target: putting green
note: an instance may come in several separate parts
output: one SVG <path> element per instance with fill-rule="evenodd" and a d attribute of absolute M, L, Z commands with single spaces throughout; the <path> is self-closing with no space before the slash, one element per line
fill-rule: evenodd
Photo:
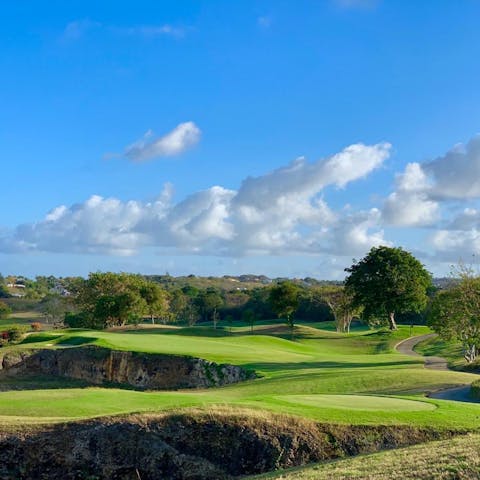
<path fill-rule="evenodd" d="M 360 395 L 330 395 L 319 394 L 315 395 L 289 395 L 277 396 L 276 398 L 286 402 L 308 406 L 312 406 L 320 408 L 333 408 L 353 410 L 358 410 L 379 411 L 383 410 L 388 411 L 422 411 L 435 410 L 437 407 L 433 404 L 427 402 L 380 396 Z"/>

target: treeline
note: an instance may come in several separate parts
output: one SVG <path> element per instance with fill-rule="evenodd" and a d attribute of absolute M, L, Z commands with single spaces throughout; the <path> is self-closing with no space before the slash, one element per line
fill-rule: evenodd
<path fill-rule="evenodd" d="M 121 273 L 98 273 L 91 273 L 87 279 L 78 278 L 68 284 L 70 295 L 59 302 L 58 296 L 47 295 L 40 303 L 43 308 L 51 313 L 53 323 L 64 317 L 64 324 L 69 327 L 105 328 L 148 321 L 152 323 L 175 323 L 191 325 L 208 322 L 215 326 L 222 320 L 230 324 L 242 321 L 250 324 L 263 320 L 270 320 L 277 317 L 270 298 L 272 289 L 277 283 L 251 289 L 237 290 L 223 290 L 213 287 L 199 288 L 188 283 L 181 287 L 172 282 L 168 284 L 160 284 L 140 275 Z M 325 300 L 323 288 L 298 285 L 298 305 L 295 316 L 296 320 L 309 321 L 325 321 L 333 319 L 332 311 Z"/>

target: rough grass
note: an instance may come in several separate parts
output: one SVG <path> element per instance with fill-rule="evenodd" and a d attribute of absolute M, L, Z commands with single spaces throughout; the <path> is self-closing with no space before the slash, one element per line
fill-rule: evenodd
<path fill-rule="evenodd" d="M 388 480 L 394 479 L 413 480 L 421 479 L 426 480 L 445 480 L 449 479 L 468 480 L 480 478 L 480 434 L 470 434 L 448 440 L 432 442 L 426 444 L 351 458 L 289 471 L 279 472 L 248 478 L 255 479 L 311 480 L 344 480 L 365 479 Z"/>
<path fill-rule="evenodd" d="M 7 391 L 0 392 L 0 416 L 3 422 L 32 422 L 83 418 L 132 412 L 159 412 L 182 406 L 196 406 L 207 409 L 215 405 L 229 405 L 286 413 L 318 421 L 345 424 L 419 425 L 447 429 L 453 428 L 470 429 L 479 422 L 480 406 L 425 398 L 424 393 L 443 388 L 471 383 L 477 377 L 466 373 L 426 370 L 421 359 L 401 355 L 394 350 L 394 345 L 410 335 L 410 327 L 402 327 L 395 333 L 359 329 L 348 335 L 304 325 L 296 328 L 295 341 L 289 340 L 289 331 L 280 325 L 265 325 L 254 334 L 241 330 L 230 332 L 202 327 L 184 329 L 158 328 L 108 332 L 73 330 L 30 334 L 25 343 L 13 348 L 66 348 L 90 344 L 114 349 L 156 353 L 190 355 L 221 363 L 231 363 L 255 370 L 262 378 L 217 389 L 170 392 L 148 392 L 103 388 L 76 388 L 66 380 L 62 388 L 52 389 L 50 381 L 30 379 L 25 385 L 0 382 L 0 388 Z M 415 327 L 413 334 L 419 335 L 428 332 L 427 327 Z"/>

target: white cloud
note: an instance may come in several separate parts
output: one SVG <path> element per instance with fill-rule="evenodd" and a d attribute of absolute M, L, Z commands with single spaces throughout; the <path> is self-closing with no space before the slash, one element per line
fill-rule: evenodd
<path fill-rule="evenodd" d="M 435 258 L 443 261 L 458 262 L 462 260 L 469 261 L 473 255 L 478 256 L 480 253 L 480 229 L 473 227 L 470 231 L 456 230 L 438 230 L 432 235 L 430 241 L 435 250 Z"/>
<path fill-rule="evenodd" d="M 141 139 L 126 147 L 124 156 L 133 161 L 139 162 L 155 158 L 178 155 L 199 142 L 201 134 L 200 130 L 192 121 L 180 124 L 168 133 L 161 137 L 155 138 L 151 130 L 147 131 L 145 135 Z"/>
<path fill-rule="evenodd" d="M 363 254 L 369 250 L 372 246 L 387 245 L 391 243 L 384 238 L 384 232 L 380 227 L 381 214 L 378 209 L 374 208 L 367 212 L 358 212 L 347 216 L 338 223 L 333 230 L 330 241 L 331 245 L 330 251 L 338 255 L 350 256 Z"/>
<path fill-rule="evenodd" d="M 348 147 L 336 155 L 311 163 L 301 159 L 260 177 L 246 179 L 237 192 L 218 186 L 195 193 L 175 205 L 172 201 L 172 189 L 168 184 L 155 202 L 127 201 L 93 196 L 82 204 L 56 207 L 37 223 L 18 226 L 12 234 L 0 240 L 0 250 L 101 253 L 129 256 L 145 246 L 174 249 L 180 252 L 193 252 L 198 254 L 239 256 L 259 253 L 276 254 L 337 252 L 341 250 L 344 255 L 356 255 L 375 245 L 386 243 L 378 223 L 381 214 L 375 209 L 368 212 L 338 213 L 331 210 L 322 197 L 322 190 L 329 185 L 343 187 L 350 182 L 363 177 L 380 166 L 389 154 L 389 144 L 381 144 L 370 146 L 359 144 Z M 158 140 L 143 149 L 165 150 L 165 138 Z M 143 151 L 139 155 L 142 159 L 150 156 Z"/>
<path fill-rule="evenodd" d="M 480 197 L 480 135 L 476 135 L 465 145 L 459 144 L 444 155 L 430 162 L 423 164 L 422 168 L 431 179 L 432 187 L 430 194 L 433 197 L 444 200 L 453 199 L 458 199 L 462 200 Z"/>
<path fill-rule="evenodd" d="M 476 135 L 465 145 L 459 144 L 445 154 L 432 161 L 423 163 L 411 163 L 407 165 L 403 174 L 397 175 L 395 191 L 391 193 L 384 203 L 383 212 L 384 221 L 388 224 L 399 226 L 431 226 L 436 224 L 441 216 L 442 206 L 455 201 L 464 201 L 480 198 L 480 135 Z"/>
<path fill-rule="evenodd" d="M 382 212 L 384 221 L 388 224 L 399 226 L 424 226 L 433 224 L 439 218 L 439 203 L 429 198 L 428 193 L 430 187 L 427 176 L 419 163 L 412 163 L 407 165 L 404 173 L 397 176 L 396 180 L 397 190 L 388 196 Z"/>

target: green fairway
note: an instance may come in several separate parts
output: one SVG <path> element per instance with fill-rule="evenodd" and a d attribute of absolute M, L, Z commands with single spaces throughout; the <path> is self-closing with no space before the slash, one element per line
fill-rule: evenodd
<path fill-rule="evenodd" d="M 419 401 L 415 401 L 398 398 L 376 396 L 358 395 L 286 395 L 275 397 L 281 400 L 297 405 L 305 405 L 320 408 L 328 408 L 367 411 L 380 411 L 384 410 L 393 411 L 422 411 L 435 410 L 436 406 L 430 403 Z"/>
<path fill-rule="evenodd" d="M 202 327 L 181 329 L 177 328 L 157 328 L 113 332 L 77 330 L 47 332 L 32 334 L 17 348 L 64 348 L 92 344 L 114 349 L 196 356 L 220 363 L 229 363 L 255 370 L 261 378 L 242 383 L 209 390 L 186 390 L 175 392 L 144 392 L 114 388 L 83 388 L 68 382 L 56 381 L 53 388 L 46 379 L 24 382 L 0 381 L 0 421 L 7 423 L 37 423 L 43 419 L 47 422 L 133 412 L 158 411 L 188 406 L 210 407 L 217 405 L 245 406 L 298 415 L 321 421 L 355 424 L 414 424 L 444 428 L 470 428 L 479 421 L 480 405 L 426 399 L 424 393 L 442 388 L 471 383 L 476 377 L 469 373 L 425 370 L 422 359 L 401 355 L 395 351 L 394 345 L 410 335 L 410 327 L 402 327 L 395 333 L 362 329 L 347 335 L 308 326 L 299 326 L 292 341 L 288 330 L 278 325 L 263 325 L 254 335 L 241 327 L 232 332 Z M 428 333 L 427 327 L 415 327 L 413 335 Z"/>

